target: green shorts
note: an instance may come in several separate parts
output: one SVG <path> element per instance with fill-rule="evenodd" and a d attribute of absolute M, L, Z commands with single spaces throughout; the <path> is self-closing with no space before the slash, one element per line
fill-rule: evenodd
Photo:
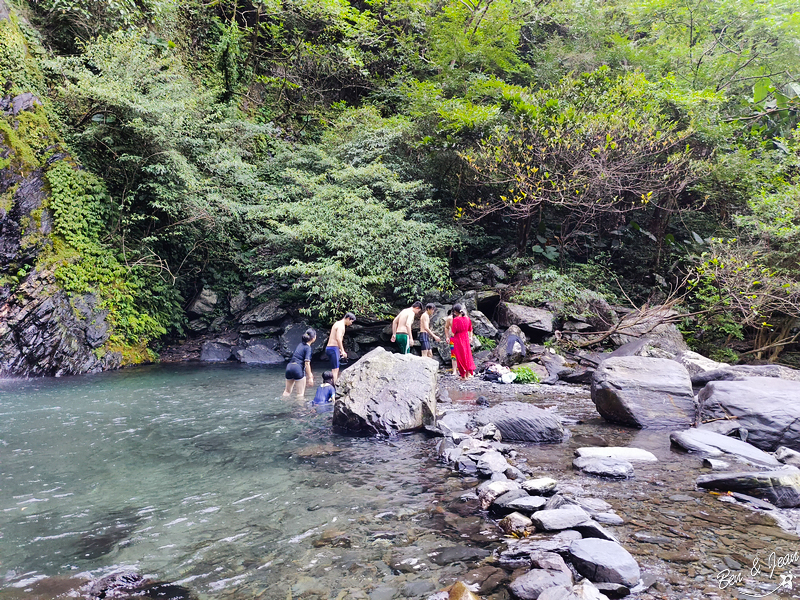
<path fill-rule="evenodd" d="M 401 354 L 409 354 L 410 352 L 409 338 L 408 334 L 399 333 L 395 335 L 396 343 L 399 349 Z"/>

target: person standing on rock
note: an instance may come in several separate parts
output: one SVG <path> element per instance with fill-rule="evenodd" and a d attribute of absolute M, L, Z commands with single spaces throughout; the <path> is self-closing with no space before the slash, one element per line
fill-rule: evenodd
<path fill-rule="evenodd" d="M 313 386 L 313 375 L 311 371 L 310 363 L 312 356 L 312 351 L 311 346 L 316 339 L 316 331 L 310 328 L 303 334 L 301 343 L 297 346 L 286 368 L 285 374 L 286 386 L 282 397 L 289 397 L 296 385 L 298 396 L 303 396 L 307 385 Z"/>
<path fill-rule="evenodd" d="M 340 358 L 347 358 L 347 354 L 343 346 L 343 338 L 346 327 L 351 325 L 355 322 L 356 318 L 353 313 L 349 312 L 342 319 L 334 323 L 329 336 L 325 352 L 330 360 L 332 366 L 331 371 L 333 375 L 333 385 L 335 386 L 338 380 L 338 376 L 340 367 Z"/>
<path fill-rule="evenodd" d="M 393 321 L 392 326 L 392 334 L 391 341 L 397 343 L 399 349 L 401 354 L 409 354 L 413 344 L 412 329 L 414 318 L 422 312 L 422 303 L 416 300 L 411 307 L 402 310 Z"/>
<path fill-rule="evenodd" d="M 454 336 L 454 348 L 456 356 L 458 371 L 461 378 L 466 379 L 474 376 L 475 366 L 471 349 L 472 323 L 462 305 L 458 304 L 453 307 L 453 317 L 452 329 Z"/>
<path fill-rule="evenodd" d="M 457 361 L 455 353 L 455 339 L 452 331 L 453 315 L 453 310 L 450 309 L 444 321 L 444 333 L 445 337 L 449 342 L 452 371 L 453 375 L 457 375 Z"/>
<path fill-rule="evenodd" d="M 441 338 L 434 334 L 430 327 L 430 319 L 436 310 L 436 306 L 432 303 L 428 303 L 420 316 L 420 331 L 419 338 L 423 357 L 433 358 L 431 338 L 432 338 L 437 342 L 439 342 Z"/>

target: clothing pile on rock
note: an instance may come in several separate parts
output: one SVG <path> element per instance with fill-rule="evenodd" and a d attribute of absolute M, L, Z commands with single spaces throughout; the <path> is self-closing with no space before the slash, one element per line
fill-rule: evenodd
<path fill-rule="evenodd" d="M 483 380 L 507 384 L 512 382 L 516 379 L 517 375 L 508 368 L 499 364 L 495 364 L 493 363 L 488 366 L 483 376 Z"/>

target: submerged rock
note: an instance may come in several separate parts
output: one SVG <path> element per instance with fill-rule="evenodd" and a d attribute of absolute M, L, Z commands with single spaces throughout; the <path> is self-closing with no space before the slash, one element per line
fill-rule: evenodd
<path fill-rule="evenodd" d="M 779 508 L 793 508 L 800 507 L 800 469 L 793 467 L 786 467 L 782 469 L 769 471 L 711 474 L 700 476 L 697 480 L 697 486 L 706 489 L 744 493 L 757 498 L 767 500 Z"/>
<path fill-rule="evenodd" d="M 573 466 L 584 473 L 607 478 L 616 479 L 626 479 L 634 476 L 634 470 L 632 465 L 627 461 L 617 459 L 597 457 L 591 458 L 585 457 L 578 457 L 573 462 Z"/>
<path fill-rule="evenodd" d="M 685 368 L 673 360 L 632 356 L 609 358 L 602 362 L 593 375 L 591 395 L 599 413 L 610 422 L 641 428 L 671 428 L 694 425 L 696 412 L 693 392 L 689 375 Z"/>
<path fill-rule="evenodd" d="M 577 457 L 590 458 L 606 458 L 638 462 L 658 462 L 658 459 L 651 453 L 643 449 L 628 447 L 615 447 L 606 446 L 602 447 L 584 447 L 576 449 L 575 453 Z"/>

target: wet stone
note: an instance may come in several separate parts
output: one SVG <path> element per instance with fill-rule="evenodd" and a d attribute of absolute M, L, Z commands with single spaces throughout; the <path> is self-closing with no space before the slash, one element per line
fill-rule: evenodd
<path fill-rule="evenodd" d="M 627 461 L 608 458 L 576 458 L 573 462 L 573 466 L 584 473 L 611 479 L 627 479 L 634 476 L 634 470 L 632 465 Z"/>
<path fill-rule="evenodd" d="M 614 513 L 608 512 L 603 513 L 597 513 L 593 515 L 593 519 L 602 524 L 609 525 L 620 525 L 624 523 L 624 519 L 618 515 Z"/>
<path fill-rule="evenodd" d="M 589 520 L 589 516 L 584 510 L 577 506 L 571 506 L 560 509 L 539 511 L 533 514 L 531 518 L 537 529 L 547 531 L 554 531 L 570 529 L 581 523 Z"/>
<path fill-rule="evenodd" d="M 435 554 L 430 557 L 431 561 L 439 565 L 448 565 L 458 562 L 477 562 L 490 555 L 490 551 L 480 548 L 475 548 L 464 546 L 456 546 L 452 547 L 440 548 Z"/>
<path fill-rule="evenodd" d="M 546 503 L 546 499 L 538 496 L 526 496 L 527 497 L 522 497 L 512 500 L 507 504 L 508 508 L 525 514 L 530 514 L 543 508 Z"/>

